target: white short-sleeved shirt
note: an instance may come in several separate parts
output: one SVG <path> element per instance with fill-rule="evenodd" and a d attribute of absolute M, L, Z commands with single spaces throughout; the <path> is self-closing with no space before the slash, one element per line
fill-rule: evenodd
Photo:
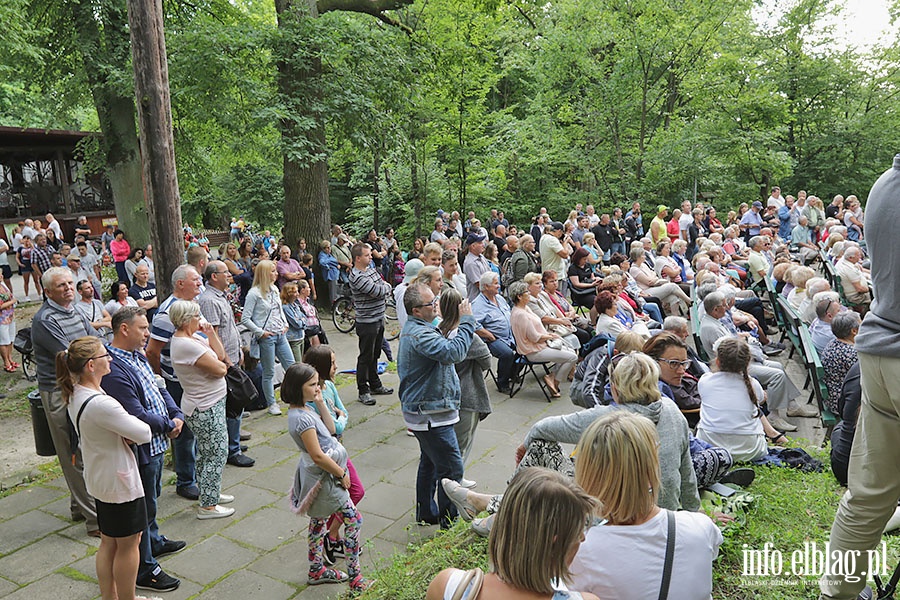
<path fill-rule="evenodd" d="M 227 395 L 227 385 L 224 377 L 212 377 L 198 367 L 196 363 L 204 354 L 208 353 L 217 358 L 215 354 L 210 347 L 207 339 L 196 332 L 192 338 L 173 335 L 171 339 L 171 358 L 173 367 L 184 392 L 182 400 L 182 407 L 184 414 L 191 416 L 195 410 L 208 410 Z"/>
<path fill-rule="evenodd" d="M 566 275 L 563 265 L 563 260 L 558 253 L 563 247 L 559 239 L 550 232 L 541 236 L 540 243 L 540 252 L 542 267 L 542 272 L 553 270 L 559 279 L 564 279 Z"/>

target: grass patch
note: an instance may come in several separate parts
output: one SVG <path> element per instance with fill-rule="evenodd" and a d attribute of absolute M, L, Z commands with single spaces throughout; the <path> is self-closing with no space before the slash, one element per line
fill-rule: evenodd
<path fill-rule="evenodd" d="M 68 578 L 73 580 L 86 582 L 93 583 L 97 583 L 97 580 L 82 573 L 71 567 L 66 566 L 59 569 L 56 572 Z"/>
<path fill-rule="evenodd" d="M 713 597 L 734 600 L 807 600 L 818 595 L 817 575 L 796 575 L 791 573 L 791 554 L 797 550 L 804 551 L 804 544 L 815 542 L 819 550 L 824 550 L 838 503 L 844 490 L 839 486 L 830 472 L 827 455 L 820 451 L 809 451 L 826 464 L 822 473 L 802 473 L 793 469 L 757 467 L 755 481 L 749 489 L 756 499 L 748 512 L 746 525 L 726 529 L 718 558 L 714 564 Z M 448 567 L 467 569 L 477 566 L 487 569 L 487 543 L 472 532 L 467 523 L 460 522 L 453 528 L 403 555 L 396 556 L 393 564 L 374 574 L 365 574 L 379 579 L 376 588 L 361 598 L 420 599 L 432 578 L 441 570 Z M 780 576 L 768 575 L 746 576 L 742 574 L 745 549 L 762 550 L 767 542 L 783 556 L 783 570 Z M 887 551 L 887 565 L 882 567 L 883 579 L 888 579 L 900 556 L 900 536 L 885 536 Z M 673 585 L 678 585 L 678 573 L 673 575 Z"/>
<path fill-rule="evenodd" d="M 5 489 L 0 489 L 0 499 L 36 485 L 39 485 L 58 478 L 62 476 L 62 471 L 57 459 L 48 458 L 48 462 L 39 465 L 21 481 Z"/>
<path fill-rule="evenodd" d="M 342 388 L 351 384 L 355 384 L 356 380 L 355 375 L 344 373 L 336 373 L 334 383 L 337 388 Z"/>

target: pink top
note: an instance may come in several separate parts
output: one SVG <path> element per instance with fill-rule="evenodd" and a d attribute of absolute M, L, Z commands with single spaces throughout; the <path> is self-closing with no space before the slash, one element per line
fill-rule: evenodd
<path fill-rule="evenodd" d="M 287 273 L 295 273 L 302 272 L 302 268 L 295 259 L 292 258 L 287 261 L 281 260 L 276 261 L 276 267 L 278 274 L 277 284 L 279 288 L 289 281 L 296 281 L 294 280 L 289 280 L 283 276 Z"/>
<path fill-rule="evenodd" d="M 110 241 L 109 246 L 110 251 L 112 254 L 114 262 L 123 262 L 128 259 L 131 249 L 129 243 L 123 238 L 121 241 L 115 240 Z"/>
<path fill-rule="evenodd" d="M 535 314 L 528 310 L 517 307 L 513 307 L 510 318 L 510 324 L 516 344 L 517 352 L 522 355 L 528 355 L 544 349 L 548 346 L 545 341 L 537 342 L 542 336 L 547 334 L 547 331 L 539 318 Z"/>

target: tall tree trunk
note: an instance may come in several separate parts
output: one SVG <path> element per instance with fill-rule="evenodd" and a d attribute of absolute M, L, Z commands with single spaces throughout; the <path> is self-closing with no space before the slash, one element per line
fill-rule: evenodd
<path fill-rule="evenodd" d="M 316 249 L 320 240 L 330 239 L 331 211 L 328 184 L 325 125 L 322 115 L 310 107 L 321 103 L 316 81 L 322 76 L 322 65 L 318 52 L 311 48 L 309 40 L 302 39 L 299 30 L 300 20 L 319 17 L 315 0 L 275 0 L 275 7 L 281 37 L 279 53 L 277 85 L 280 95 L 297 113 L 283 117 L 280 124 L 284 155 L 283 163 L 284 207 L 284 235 L 287 240 L 306 239 L 310 248 Z M 315 57 L 299 64 L 292 57 L 302 55 Z M 303 148 L 307 158 L 298 156 L 297 148 Z"/>
<path fill-rule="evenodd" d="M 380 150 L 376 149 L 374 154 L 373 165 L 373 226 L 376 231 L 380 232 L 381 230 L 379 226 L 379 183 L 381 163 L 382 162 L 381 157 Z"/>
<path fill-rule="evenodd" d="M 135 117 L 135 99 L 119 82 L 110 80 L 118 73 L 111 71 L 110 65 L 126 65 L 130 56 L 128 23 L 124 3 L 104 3 L 101 11 L 96 11 L 94 5 L 88 2 L 69 3 L 75 29 L 81 42 L 78 47 L 97 112 L 102 133 L 107 175 L 112 189 L 116 213 L 120 226 L 126 233 L 131 244 L 145 246 L 150 240 L 150 229 L 141 180 L 141 159 Z"/>
<path fill-rule="evenodd" d="M 130 29 L 133 59 L 135 94 L 138 101 L 138 120 L 141 133 L 141 142 L 144 188 L 150 220 L 153 224 L 151 235 L 154 244 L 160 294 L 165 297 L 172 292 L 170 279 L 172 272 L 183 263 L 183 249 L 181 233 L 182 221 L 175 158 L 167 64 L 163 23 L 162 0 L 128 0 L 128 17 Z"/>

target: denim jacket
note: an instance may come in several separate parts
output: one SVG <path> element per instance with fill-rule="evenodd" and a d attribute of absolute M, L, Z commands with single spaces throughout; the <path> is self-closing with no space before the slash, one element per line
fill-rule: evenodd
<path fill-rule="evenodd" d="M 298 302 L 296 301 L 281 306 L 287 320 L 288 326 L 286 337 L 289 342 L 296 341 L 304 341 L 306 324 L 305 315 L 300 307 Z"/>
<path fill-rule="evenodd" d="M 403 412 L 422 414 L 460 409 L 460 383 L 454 365 L 466 358 L 476 326 L 474 317 L 466 315 L 461 318 L 457 335 L 451 339 L 445 338 L 438 329 L 428 322 L 411 316 L 401 331 L 398 359 L 398 371 L 400 378 L 399 393 Z"/>

